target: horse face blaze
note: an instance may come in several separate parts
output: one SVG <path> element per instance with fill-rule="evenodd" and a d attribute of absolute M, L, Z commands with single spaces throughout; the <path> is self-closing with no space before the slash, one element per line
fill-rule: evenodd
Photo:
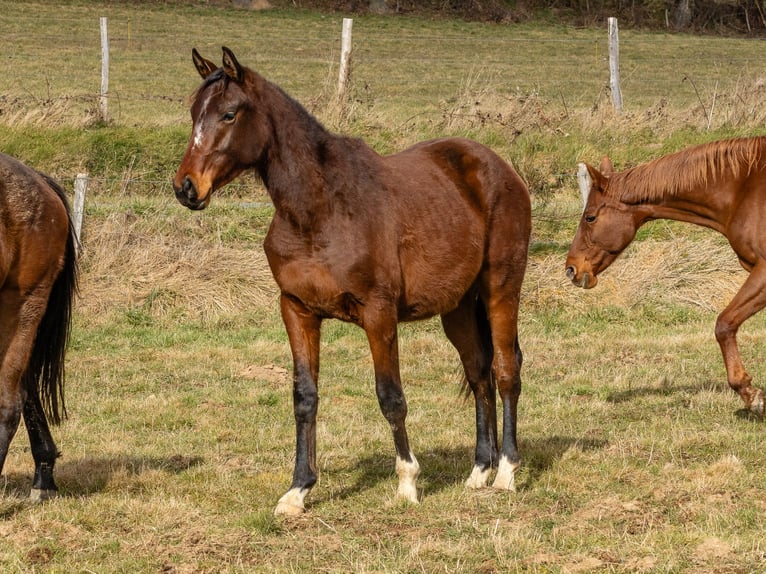
<path fill-rule="evenodd" d="M 228 183 L 242 171 L 232 154 L 236 154 L 236 146 L 231 143 L 237 140 L 235 133 L 240 114 L 238 104 L 239 88 L 231 82 L 224 90 L 220 84 L 215 83 L 206 87 L 199 95 L 192 106 L 191 113 L 193 124 L 192 132 L 183 158 L 174 179 L 173 185 L 178 201 L 191 209 L 204 209 L 209 203 L 213 192 Z"/>

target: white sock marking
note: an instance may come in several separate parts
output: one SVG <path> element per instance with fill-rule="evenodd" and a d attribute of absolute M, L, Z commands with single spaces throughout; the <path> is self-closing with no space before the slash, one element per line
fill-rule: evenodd
<path fill-rule="evenodd" d="M 414 455 L 410 452 L 411 463 L 397 456 L 396 463 L 396 472 L 399 478 L 399 483 L 397 493 L 397 497 L 401 498 L 416 504 L 418 503 L 416 480 L 420 472 L 420 467 Z"/>

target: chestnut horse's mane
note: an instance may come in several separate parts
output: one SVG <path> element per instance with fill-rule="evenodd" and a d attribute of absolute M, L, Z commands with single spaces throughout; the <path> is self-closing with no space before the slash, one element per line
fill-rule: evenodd
<path fill-rule="evenodd" d="M 654 202 L 668 196 L 673 196 L 702 187 L 724 178 L 735 178 L 747 176 L 753 168 L 766 159 L 766 137 L 753 137 L 724 140 L 700 145 L 656 159 L 618 173 L 611 174 L 607 192 L 627 203 Z"/>

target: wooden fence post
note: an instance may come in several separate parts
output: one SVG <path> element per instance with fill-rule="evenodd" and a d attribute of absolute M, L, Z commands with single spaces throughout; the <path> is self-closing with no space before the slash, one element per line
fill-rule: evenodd
<path fill-rule="evenodd" d="M 101 96 L 100 100 L 101 108 L 101 118 L 103 122 L 108 122 L 108 87 L 109 65 L 109 52 L 107 28 L 107 17 L 100 17 L 100 23 L 102 58 L 101 83 Z"/>
<path fill-rule="evenodd" d="M 344 18 L 342 25 L 342 38 L 340 64 L 338 84 L 338 98 L 341 99 L 344 97 L 348 85 L 350 72 L 350 61 L 352 42 L 352 32 L 353 20 L 349 18 Z"/>
<path fill-rule="evenodd" d="M 617 113 L 622 113 L 622 98 L 620 85 L 619 68 L 619 46 L 618 23 L 616 18 L 610 17 L 608 21 L 609 49 L 610 87 L 611 95 L 614 108 Z"/>
<path fill-rule="evenodd" d="M 75 179 L 74 186 L 74 196 L 72 217 L 78 252 L 80 247 L 82 226 L 84 217 L 85 199 L 88 183 L 88 174 L 78 174 Z"/>

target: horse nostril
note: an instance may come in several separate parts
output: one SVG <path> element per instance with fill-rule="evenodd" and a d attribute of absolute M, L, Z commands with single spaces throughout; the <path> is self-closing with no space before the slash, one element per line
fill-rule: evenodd
<path fill-rule="evenodd" d="M 183 194 L 190 200 L 195 201 L 197 197 L 196 188 L 191 180 L 188 176 L 184 178 L 182 189 Z"/>
<path fill-rule="evenodd" d="M 576 273 L 576 269 L 572 266 L 568 266 L 566 269 L 566 275 L 570 281 L 574 280 Z"/>

